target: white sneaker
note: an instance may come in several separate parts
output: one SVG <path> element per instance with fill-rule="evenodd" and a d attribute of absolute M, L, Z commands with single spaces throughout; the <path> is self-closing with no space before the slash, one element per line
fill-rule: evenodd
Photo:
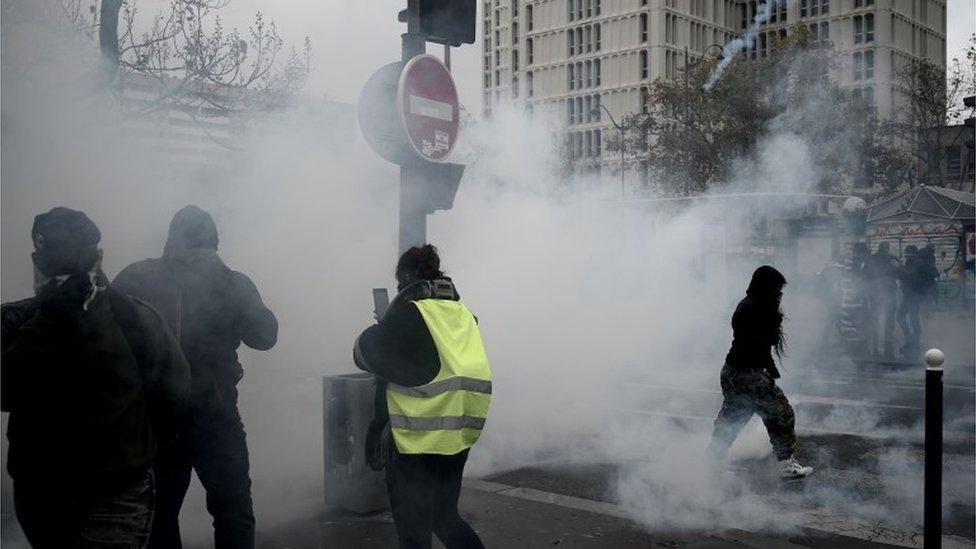
<path fill-rule="evenodd" d="M 813 468 L 808 466 L 801 466 L 797 461 L 793 455 L 788 459 L 779 461 L 780 475 L 782 479 L 797 479 L 807 477 L 813 472 Z"/>

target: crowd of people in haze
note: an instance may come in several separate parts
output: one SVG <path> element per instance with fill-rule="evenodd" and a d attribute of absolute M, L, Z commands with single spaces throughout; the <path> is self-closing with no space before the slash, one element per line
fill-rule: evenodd
<path fill-rule="evenodd" d="M 859 243 L 854 246 L 848 267 L 835 262 L 827 265 L 818 274 L 820 291 L 827 308 L 824 342 L 828 349 L 833 338 L 838 337 L 843 340 L 845 328 L 857 332 L 856 340 L 865 342 L 868 356 L 895 359 L 896 329 L 900 331 L 901 343 L 897 350 L 902 359 L 914 360 L 920 355 L 922 342 L 922 312 L 926 303 L 935 297 L 940 272 L 936 266 L 934 245 L 929 244 L 920 249 L 914 245 L 905 246 L 901 258 L 892 254 L 889 242 L 881 241 L 873 254 L 865 243 Z M 848 301 L 844 297 L 845 281 L 852 298 Z"/>
<path fill-rule="evenodd" d="M 239 410 L 237 385 L 245 373 L 236 354 L 240 345 L 267 351 L 277 343 L 279 323 L 248 276 L 227 267 L 218 255 L 218 230 L 209 213 L 190 205 L 174 215 L 161 257 L 133 263 L 110 282 L 102 269 L 99 227 L 82 212 L 61 207 L 36 216 L 31 231 L 35 297 L 2 305 L 2 371 L 0 409 L 10 413 L 8 468 L 14 483 L 15 514 L 31 546 L 41 549 L 102 547 L 170 549 L 182 547 L 178 517 L 193 472 L 204 487 L 217 549 L 254 549 L 255 525 L 246 434 Z M 428 244 L 406 249 L 395 267 L 398 294 L 355 341 L 352 354 L 356 366 L 376 377 L 375 410 L 363 450 L 370 468 L 384 471 L 399 547 L 429 549 L 434 534 L 449 548 L 483 548 L 480 537 L 457 510 L 467 455 L 485 427 L 492 396 L 492 374 L 476 316 L 462 303 L 455 284 L 442 269 L 437 249 Z M 725 459 L 729 446 L 754 414 L 766 425 L 781 479 L 792 481 L 811 475 L 813 468 L 798 463 L 794 409 L 777 383 L 786 346 L 781 303 L 788 281 L 776 268 L 766 265 L 757 268 L 731 319 L 733 339 L 719 376 L 724 401 L 715 419 L 708 454 L 717 462 Z M 899 268 L 883 247 L 861 269 L 876 279 L 891 277 L 890 292 L 901 279 L 905 296 L 900 307 L 917 337 L 918 302 L 911 297 L 926 289 L 927 259 L 914 259 Z M 896 310 L 876 294 L 879 310 Z"/>

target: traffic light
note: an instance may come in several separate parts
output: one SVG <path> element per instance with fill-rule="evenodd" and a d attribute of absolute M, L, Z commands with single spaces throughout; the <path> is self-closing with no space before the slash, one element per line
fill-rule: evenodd
<path fill-rule="evenodd" d="M 427 41 L 458 47 L 462 44 L 471 44 L 475 42 L 476 24 L 476 0 L 420 0 L 419 4 L 420 18 L 420 34 L 424 35 Z"/>

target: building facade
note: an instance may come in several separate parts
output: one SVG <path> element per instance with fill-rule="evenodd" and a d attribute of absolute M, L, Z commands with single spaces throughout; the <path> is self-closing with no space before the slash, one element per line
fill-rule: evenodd
<path fill-rule="evenodd" d="M 713 44 L 724 45 L 749 27 L 761 2 L 745 0 L 484 0 L 483 5 L 483 103 L 486 116 L 502 105 L 514 104 L 529 110 L 545 109 L 563 118 L 569 156 L 579 165 L 597 168 L 620 160 L 604 152 L 604 145 L 615 129 L 606 115 L 607 111 L 617 120 L 648 109 L 646 88 L 657 78 L 682 78 L 686 50 L 693 60 L 705 55 Z M 753 55 L 763 55 L 773 43 L 772 34 L 785 35 L 794 25 L 805 25 L 822 40 L 833 42 L 836 58 L 830 69 L 831 79 L 865 97 L 883 117 L 891 115 L 899 103 L 892 78 L 897 68 L 911 58 L 923 58 L 945 66 L 946 0 L 773 0 L 772 14 L 760 30 Z"/>

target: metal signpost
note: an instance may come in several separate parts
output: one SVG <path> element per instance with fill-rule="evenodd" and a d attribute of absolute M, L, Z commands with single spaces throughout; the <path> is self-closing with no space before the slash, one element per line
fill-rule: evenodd
<path fill-rule="evenodd" d="M 427 41 L 445 45 L 445 59 L 449 60 L 449 47 L 474 42 L 476 4 L 474 0 L 409 0 L 398 18 L 407 24 L 407 32 L 402 35 L 402 58 L 379 69 L 364 86 L 359 101 L 359 124 L 365 139 L 382 158 L 400 166 L 399 223 L 399 249 L 401 253 L 411 246 L 422 245 L 426 240 L 426 216 L 438 210 L 450 209 L 464 170 L 464 165 L 445 162 L 458 138 L 460 123 L 460 108 L 456 86 L 447 67 L 436 57 L 424 54 Z M 370 469 L 365 453 L 365 436 L 373 415 L 374 378 L 369 373 L 323 377 L 323 428 L 325 460 L 325 500 L 327 504 L 360 513 L 378 510 L 388 506 L 383 473 Z M 378 304 L 386 297 L 374 292 Z"/>

